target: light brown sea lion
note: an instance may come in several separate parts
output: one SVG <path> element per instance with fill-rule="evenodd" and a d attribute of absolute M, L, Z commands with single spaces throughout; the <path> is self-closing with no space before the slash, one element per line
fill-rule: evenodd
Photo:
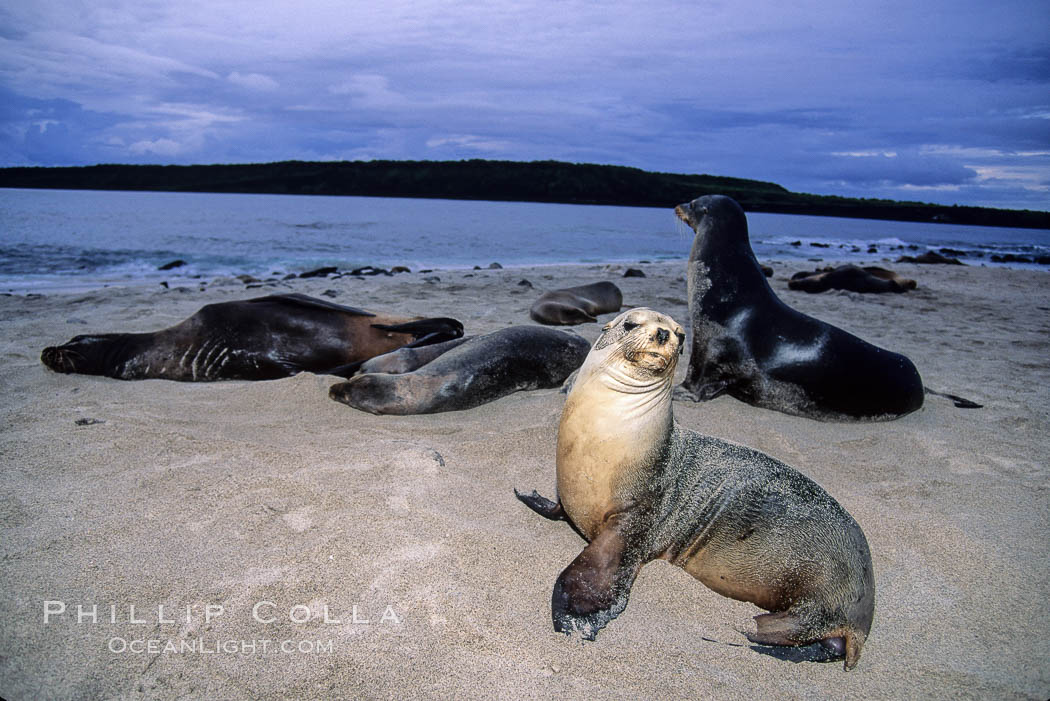
<path fill-rule="evenodd" d="M 601 314 L 619 311 L 622 305 L 622 294 L 618 287 L 611 282 L 603 281 L 588 285 L 554 290 L 544 293 L 533 305 L 530 310 L 530 317 L 538 323 L 550 325 L 573 325 L 597 321 L 596 317 Z"/>
<path fill-rule="evenodd" d="M 442 344 L 444 352 L 412 371 L 398 374 L 376 373 L 361 374 L 330 388 L 329 397 L 354 408 L 376 414 L 422 414 L 469 409 L 518 391 L 557 387 L 582 363 L 589 350 L 589 342 L 574 332 L 522 324 L 458 342 Z M 392 358 L 387 367 L 396 367 L 402 361 Z"/>
<path fill-rule="evenodd" d="M 881 293 L 890 292 L 901 293 L 917 288 L 916 280 L 904 278 L 890 270 L 874 266 L 859 267 L 854 265 L 845 265 L 811 272 L 798 272 L 788 282 L 789 289 L 817 293 L 831 289 L 851 291 L 861 293 Z"/>
<path fill-rule="evenodd" d="M 745 213 L 729 196 L 709 195 L 675 207 L 676 214 L 697 232 L 686 268 L 692 338 L 688 372 L 675 398 L 703 401 L 725 393 L 753 405 L 824 421 L 880 420 L 894 419 L 921 408 L 924 397 L 922 380 L 913 363 L 903 355 L 877 347 L 841 329 L 789 307 L 771 289 L 750 248 Z"/>
<path fill-rule="evenodd" d="M 792 468 L 762 453 L 685 429 L 675 422 L 672 412 L 673 375 L 685 340 L 683 328 L 667 316 L 641 307 L 622 314 L 607 325 L 584 362 L 564 407 L 557 438 L 557 503 L 539 496 L 516 494 L 528 506 L 549 519 L 567 518 L 590 543 L 558 577 L 551 599 L 554 629 L 569 634 L 576 630 L 589 639 L 625 609 L 632 583 L 643 564 L 658 558 L 677 564 L 719 594 L 753 603 L 770 612 L 756 616 L 757 632 L 748 636 L 754 642 L 776 645 L 800 645 L 819 642 L 845 659 L 846 670 L 856 666 L 874 614 L 874 579 L 870 553 L 864 534 L 852 517 L 821 487 Z"/>
<path fill-rule="evenodd" d="M 156 378 L 182 381 L 263 380 L 286 377 L 304 371 L 350 376 L 364 360 L 407 345 L 433 343 L 462 336 L 463 325 L 454 319 L 407 317 L 373 313 L 298 294 L 285 294 L 207 305 L 176 326 L 150 333 L 118 333 L 77 336 L 62 346 L 45 348 L 40 358 L 44 364 L 56 372 L 100 375 L 127 380 Z"/>

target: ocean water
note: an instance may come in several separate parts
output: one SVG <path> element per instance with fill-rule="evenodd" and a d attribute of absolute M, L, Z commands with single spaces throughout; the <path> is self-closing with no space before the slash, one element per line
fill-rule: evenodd
<path fill-rule="evenodd" d="M 348 197 L 0 189 L 0 291 L 21 293 L 75 286 L 82 287 L 245 274 L 262 275 L 297 273 L 323 266 L 354 267 L 465 268 L 497 262 L 504 265 L 658 261 L 687 258 L 693 233 L 667 209 L 504 202 Z M 962 252 L 967 263 L 993 265 L 991 255 L 1050 256 L 1050 231 L 751 213 L 748 217 L 752 245 L 759 258 L 872 260 L 869 247 L 874 245 L 881 256 L 951 248 Z M 171 271 L 158 271 L 158 267 L 179 258 L 188 264 Z M 1050 268 L 1014 263 L 1018 267 Z"/>

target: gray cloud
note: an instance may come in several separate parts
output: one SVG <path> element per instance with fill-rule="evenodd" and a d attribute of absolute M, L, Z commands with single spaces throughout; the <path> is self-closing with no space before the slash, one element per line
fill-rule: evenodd
<path fill-rule="evenodd" d="M 1050 210 L 1050 163 L 1022 154 L 1050 145 L 1050 25 L 1038 3 L 931 0 L 923 3 L 810 1 L 789 6 L 768 0 L 721 4 L 561 2 L 556 6 L 534 0 L 495 4 L 397 0 L 370 6 L 312 1 L 245 6 L 218 0 L 184 2 L 97 0 L 91 6 L 61 0 L 0 8 L 0 158 L 7 164 L 68 164 L 106 162 L 240 162 L 300 158 L 549 158 L 622 164 L 675 172 L 705 172 L 772 180 L 799 191 L 995 205 L 1020 202 Z"/>

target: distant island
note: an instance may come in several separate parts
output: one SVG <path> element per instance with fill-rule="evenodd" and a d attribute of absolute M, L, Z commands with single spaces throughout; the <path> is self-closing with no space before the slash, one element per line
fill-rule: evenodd
<path fill-rule="evenodd" d="M 0 187 L 19 188 L 69 189 L 402 197 L 658 207 L 671 207 L 704 194 L 729 194 L 747 211 L 1009 227 L 1050 228 L 1050 212 L 1001 209 L 795 193 L 775 183 L 720 176 L 650 172 L 631 167 L 546 161 L 523 162 L 484 160 L 455 161 L 385 161 L 319 162 L 289 161 L 261 164 L 169 166 L 151 165 L 101 165 L 78 167 L 0 167 Z"/>

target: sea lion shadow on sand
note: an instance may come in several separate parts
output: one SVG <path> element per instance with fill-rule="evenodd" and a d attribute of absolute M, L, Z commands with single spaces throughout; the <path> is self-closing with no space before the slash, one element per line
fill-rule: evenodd
<path fill-rule="evenodd" d="M 913 363 L 905 356 L 879 348 L 841 329 L 793 309 L 780 300 L 769 285 L 750 248 L 745 213 L 732 198 L 712 194 L 675 207 L 676 214 L 696 232 L 688 263 L 687 278 L 692 340 L 690 359 L 685 380 L 676 391 L 676 398 L 702 402 L 725 393 L 753 405 L 824 421 L 884 420 L 898 418 L 922 407 L 924 395 L 922 380 Z"/>
<path fill-rule="evenodd" d="M 634 580 L 643 565 L 662 558 L 682 568 L 720 595 L 753 603 L 769 612 L 755 616 L 757 631 L 745 635 L 760 647 L 821 645 L 850 670 L 857 664 L 874 617 L 874 575 L 869 547 L 860 526 L 828 493 L 798 471 L 757 451 L 685 429 L 674 420 L 672 403 L 673 375 L 686 338 L 681 326 L 665 315 L 641 307 L 622 314 L 606 326 L 584 362 L 563 409 L 557 437 L 557 501 L 515 491 L 516 496 L 532 510 L 549 520 L 567 520 L 589 543 L 557 578 L 550 600 L 554 630 L 590 639 L 625 610 Z"/>
<path fill-rule="evenodd" d="M 731 647 L 742 648 L 747 647 L 757 653 L 765 655 L 784 661 L 795 663 L 815 662 L 819 663 L 836 662 L 842 660 L 842 655 L 821 643 L 814 643 L 792 647 L 788 646 L 772 646 L 768 645 L 731 643 L 704 636 L 699 636 L 702 641 Z M 746 637 L 749 634 L 741 629 L 740 633 Z"/>
<path fill-rule="evenodd" d="M 287 377 L 305 371 L 326 374 L 351 374 L 366 359 L 408 345 L 424 345 L 463 336 L 463 326 L 458 320 L 447 318 L 402 317 L 370 312 L 299 294 L 284 294 L 206 305 L 188 319 L 166 329 L 149 333 L 116 333 L 76 336 L 64 345 L 45 348 L 40 357 L 45 366 L 57 372 L 99 375 L 125 380 L 162 379 L 181 381 L 264 380 Z"/>
<path fill-rule="evenodd" d="M 362 373 L 330 388 L 329 397 L 354 408 L 376 414 L 421 414 L 470 409 L 518 391 L 558 387 L 582 363 L 590 347 L 586 339 L 573 332 L 531 325 L 511 326 L 489 334 L 459 339 L 419 349 L 402 349 L 373 359 L 361 366 Z"/>

